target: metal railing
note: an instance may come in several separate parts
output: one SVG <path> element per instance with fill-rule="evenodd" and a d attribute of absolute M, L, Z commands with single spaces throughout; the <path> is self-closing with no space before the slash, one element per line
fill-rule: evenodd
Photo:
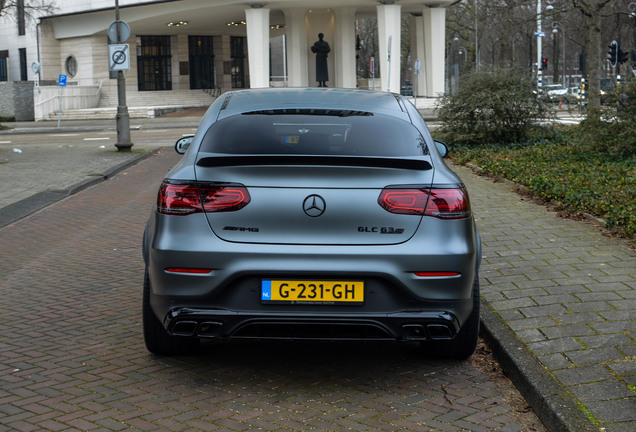
<path fill-rule="evenodd" d="M 76 109 L 94 108 L 98 105 L 101 93 L 102 85 L 102 80 L 93 85 L 84 86 L 78 85 L 72 85 L 65 87 L 61 92 L 59 86 L 36 86 L 34 89 L 34 98 L 35 120 L 40 120 L 48 118 L 59 110 L 60 102 L 60 92 L 62 96 L 62 111 Z"/>

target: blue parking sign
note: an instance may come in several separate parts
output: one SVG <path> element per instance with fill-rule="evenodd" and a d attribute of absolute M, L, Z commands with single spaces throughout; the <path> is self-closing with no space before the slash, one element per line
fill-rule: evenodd
<path fill-rule="evenodd" d="M 67 75 L 61 74 L 60 73 L 58 80 L 58 86 L 65 87 L 67 84 Z"/>

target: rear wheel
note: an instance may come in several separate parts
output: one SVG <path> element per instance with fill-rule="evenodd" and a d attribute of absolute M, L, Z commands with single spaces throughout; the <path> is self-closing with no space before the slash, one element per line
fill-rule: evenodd
<path fill-rule="evenodd" d="M 478 274 L 475 277 L 472 291 L 473 299 L 473 309 L 467 321 L 454 338 L 450 340 L 431 340 L 422 342 L 422 347 L 425 351 L 425 355 L 432 357 L 463 360 L 471 356 L 475 350 L 478 342 L 480 322 L 480 308 L 479 279 Z"/>
<path fill-rule="evenodd" d="M 170 355 L 187 354 L 193 352 L 199 344 L 199 340 L 195 338 L 181 338 L 172 336 L 166 331 L 161 323 L 154 314 L 150 306 L 150 283 L 147 269 L 144 278 L 143 294 L 142 317 L 144 339 L 146 347 L 151 353 L 159 355 Z"/>

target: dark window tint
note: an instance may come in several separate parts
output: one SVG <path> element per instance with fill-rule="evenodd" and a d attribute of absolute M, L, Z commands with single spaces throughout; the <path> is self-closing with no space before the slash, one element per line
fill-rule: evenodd
<path fill-rule="evenodd" d="M 380 156 L 415 156 L 427 154 L 426 142 L 414 126 L 404 121 L 383 115 L 348 115 L 260 114 L 244 114 L 230 117 L 217 122 L 211 126 L 204 138 L 200 151 L 212 153 L 231 154 L 292 154 L 315 155 Z"/>

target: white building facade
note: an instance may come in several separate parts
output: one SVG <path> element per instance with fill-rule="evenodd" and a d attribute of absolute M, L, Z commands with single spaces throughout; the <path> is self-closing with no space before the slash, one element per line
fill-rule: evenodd
<path fill-rule="evenodd" d="M 352 88 L 359 86 L 356 74 L 356 21 L 364 18 L 377 17 L 379 50 L 376 60 L 381 69 L 377 90 L 398 92 L 400 88 L 400 54 L 402 22 L 410 26 L 411 57 L 421 61 L 421 73 L 413 76 L 419 96 L 435 97 L 444 92 L 445 54 L 445 8 L 457 0 L 281 0 L 261 2 L 246 0 L 119 0 L 119 16 L 130 28 L 130 36 L 125 41 L 130 69 L 125 72 L 127 92 L 162 91 L 185 89 L 220 89 L 269 87 L 273 85 L 316 86 L 315 57 L 310 48 L 322 32 L 332 48 L 328 56 L 329 87 Z M 101 93 L 117 94 L 116 74 L 111 71 L 113 60 L 109 54 L 108 28 L 115 19 L 115 0 L 51 0 L 57 5 L 54 14 L 23 22 L 6 16 L 0 19 L 0 81 L 35 81 L 43 85 L 56 83 L 60 74 L 66 74 L 70 85 L 93 86 L 100 82 Z"/>

